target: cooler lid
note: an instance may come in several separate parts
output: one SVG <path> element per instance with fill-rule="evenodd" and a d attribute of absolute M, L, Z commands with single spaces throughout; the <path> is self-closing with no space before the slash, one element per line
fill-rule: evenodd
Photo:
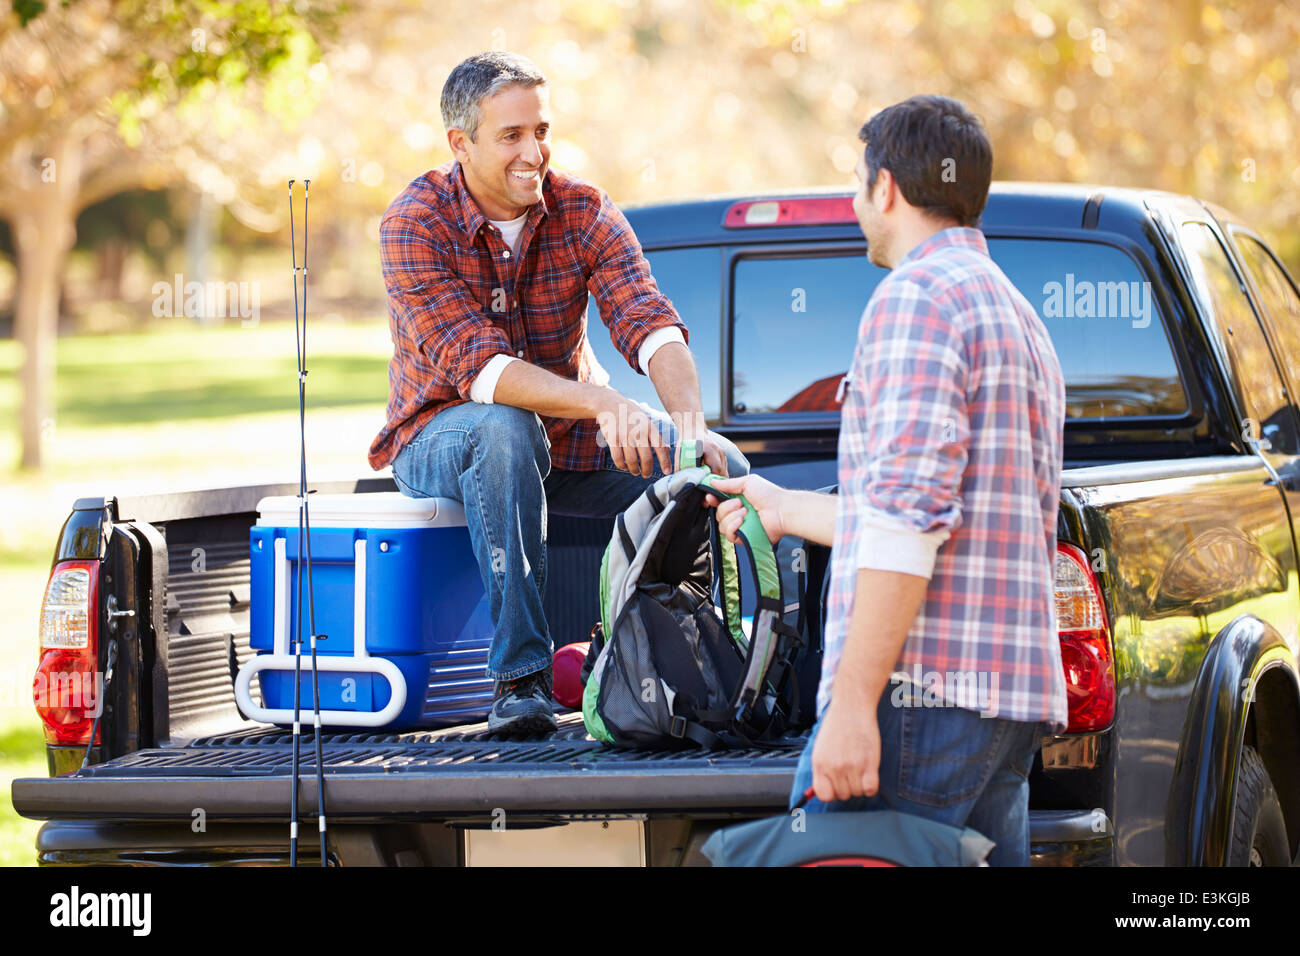
<path fill-rule="evenodd" d="M 309 519 L 312 528 L 371 528 L 382 529 L 465 526 L 465 518 L 462 504 L 449 498 L 411 498 L 399 492 L 376 492 L 345 494 L 313 494 L 309 496 Z M 299 500 L 297 496 L 269 496 L 258 501 L 258 525 L 297 528 L 299 521 Z"/>

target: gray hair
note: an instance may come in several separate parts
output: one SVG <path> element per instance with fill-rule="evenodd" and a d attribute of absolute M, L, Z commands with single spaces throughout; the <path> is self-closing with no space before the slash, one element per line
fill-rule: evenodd
<path fill-rule="evenodd" d="M 443 87 L 440 104 L 443 121 L 447 131 L 456 128 L 463 130 L 473 142 L 481 119 L 481 102 L 507 87 L 517 85 L 528 88 L 546 85 L 548 81 L 532 61 L 518 54 L 494 51 L 481 53 L 465 59 L 453 69 Z"/>

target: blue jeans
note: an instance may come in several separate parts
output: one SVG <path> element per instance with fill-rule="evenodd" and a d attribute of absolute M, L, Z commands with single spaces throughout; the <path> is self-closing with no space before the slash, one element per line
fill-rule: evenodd
<path fill-rule="evenodd" d="M 896 706 L 889 685 L 876 711 L 882 741 L 877 795 L 828 804 L 812 797 L 805 806 L 809 812 L 870 810 L 890 808 L 958 827 L 970 827 L 997 844 L 988 861 L 995 866 L 1025 866 L 1029 865 L 1028 778 L 1033 759 L 1048 728 L 1045 724 L 981 717 L 977 712 L 953 707 Z M 812 758 L 820 717 L 800 758 L 791 791 L 791 809 L 812 785 Z"/>
<path fill-rule="evenodd" d="M 548 439 L 538 415 L 511 405 L 466 403 L 450 407 L 436 414 L 394 459 L 391 470 L 399 490 L 411 497 L 447 497 L 461 502 L 495 626 L 487 674 L 504 681 L 542 670 L 551 664 L 552 645 L 543 608 L 546 579 L 546 533 L 548 509 L 556 514 L 597 518 L 618 515 L 663 474 L 657 463 L 648 479 L 615 468 L 608 449 L 602 449 L 602 467 L 592 472 L 551 469 Z M 749 473 L 748 463 L 731 441 L 710 433 L 727 458 L 730 476 Z M 677 434 L 669 416 L 646 408 L 667 441 L 675 445 Z"/>

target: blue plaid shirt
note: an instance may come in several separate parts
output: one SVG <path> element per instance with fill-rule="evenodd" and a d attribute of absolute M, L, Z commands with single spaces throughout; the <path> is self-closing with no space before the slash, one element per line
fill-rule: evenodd
<path fill-rule="evenodd" d="M 925 600 L 908 634 L 897 668 L 948 703 L 1006 719 L 1067 725 L 1067 698 L 1056 623 L 1054 571 L 1065 401 L 1063 377 L 1049 334 L 1036 312 L 990 258 L 981 231 L 950 227 L 935 234 L 909 253 L 877 288 L 865 310 L 845 391 L 838 451 L 839 502 L 835 529 L 819 711 L 827 707 L 853 608 L 857 571 L 862 567 L 889 567 L 888 556 L 871 547 L 871 523 L 948 536 L 937 552 Z"/>

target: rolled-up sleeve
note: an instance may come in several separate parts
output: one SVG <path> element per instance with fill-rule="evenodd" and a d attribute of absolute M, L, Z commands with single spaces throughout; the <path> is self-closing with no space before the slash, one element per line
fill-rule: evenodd
<path fill-rule="evenodd" d="M 513 353 L 505 333 L 484 313 L 466 285 L 449 267 L 452 251 L 434 238 L 427 226 L 409 217 L 392 216 L 383 220 L 380 230 L 380 253 L 382 273 L 391 305 L 406 334 L 463 399 L 469 400 L 472 383 L 494 355 Z"/>
<path fill-rule="evenodd" d="M 967 390 L 969 367 L 961 331 L 937 307 L 926 290 L 913 279 L 883 282 L 863 316 L 849 382 L 853 394 L 844 411 L 853 426 L 843 429 L 841 439 L 859 443 L 866 466 L 856 471 L 840 492 L 858 496 L 862 508 L 878 520 L 866 522 L 856 545 L 857 565 L 929 576 L 938 546 L 960 525 L 962 513 L 961 485 L 968 458 L 970 432 Z"/>
<path fill-rule="evenodd" d="M 672 327 L 679 329 L 684 341 L 689 343 L 689 331 L 669 300 L 659 289 L 652 275 L 639 243 L 624 215 L 602 190 L 599 204 L 582 236 L 581 247 L 588 252 L 590 273 L 587 290 L 595 297 L 601 317 L 608 327 L 613 344 L 635 371 L 646 374 L 638 356 L 640 347 L 647 337 L 657 330 Z"/>

